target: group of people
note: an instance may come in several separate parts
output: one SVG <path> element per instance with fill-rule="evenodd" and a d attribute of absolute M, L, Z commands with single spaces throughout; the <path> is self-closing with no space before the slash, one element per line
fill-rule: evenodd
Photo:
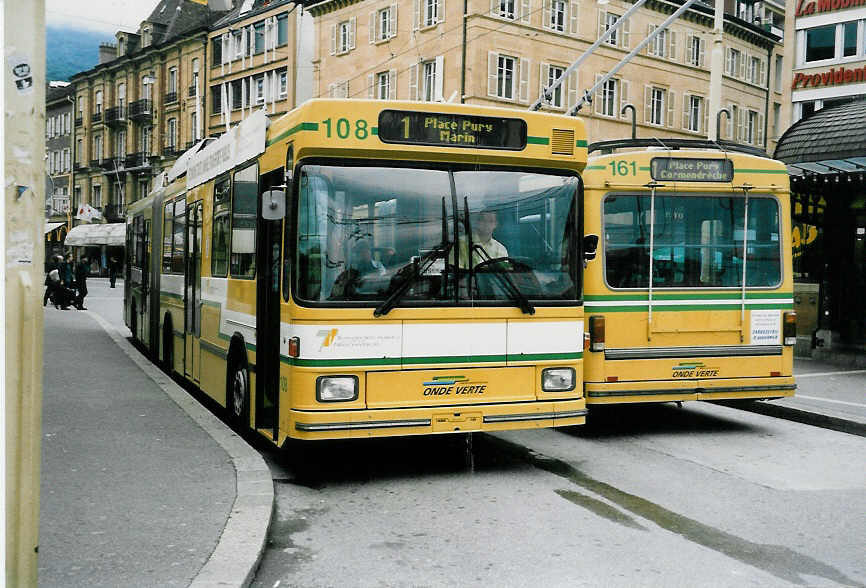
<path fill-rule="evenodd" d="M 60 255 L 55 255 L 49 265 L 45 281 L 46 289 L 43 299 L 43 306 L 47 306 L 49 299 L 57 309 L 68 310 L 72 306 L 79 310 L 86 310 L 83 304 L 84 299 L 88 292 L 87 287 L 87 277 L 90 271 L 89 261 L 87 257 L 82 257 L 76 265 L 70 252 L 65 259 Z"/>

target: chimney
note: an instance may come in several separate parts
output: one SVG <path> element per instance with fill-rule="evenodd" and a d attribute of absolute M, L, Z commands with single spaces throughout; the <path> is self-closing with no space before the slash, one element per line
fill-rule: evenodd
<path fill-rule="evenodd" d="M 116 45 L 108 42 L 104 42 L 99 45 L 98 52 L 99 58 L 98 63 L 103 64 L 113 60 L 117 57 L 117 52 Z"/>

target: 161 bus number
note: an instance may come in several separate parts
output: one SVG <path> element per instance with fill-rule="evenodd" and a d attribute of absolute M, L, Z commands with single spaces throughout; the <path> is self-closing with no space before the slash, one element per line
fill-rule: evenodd
<path fill-rule="evenodd" d="M 614 176 L 618 176 L 637 175 L 636 173 L 637 169 L 635 161 L 614 160 L 609 163 L 611 170 L 611 174 Z"/>
<path fill-rule="evenodd" d="M 326 137 L 331 139 L 333 131 L 339 139 L 347 139 L 352 133 L 359 140 L 366 139 L 370 133 L 367 121 L 363 119 L 358 119 L 354 121 L 354 133 L 351 121 L 345 118 L 339 118 L 333 124 L 331 117 L 322 121 L 326 128 Z"/>

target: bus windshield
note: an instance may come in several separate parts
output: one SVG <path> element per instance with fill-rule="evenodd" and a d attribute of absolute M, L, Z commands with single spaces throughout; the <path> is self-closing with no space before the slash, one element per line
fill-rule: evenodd
<path fill-rule="evenodd" d="M 315 303 L 359 303 L 370 307 L 392 299 L 399 305 L 438 305 L 483 304 L 503 306 L 523 304 L 528 300 L 565 304 L 577 300 L 579 269 L 575 235 L 578 176 L 483 168 L 353 167 L 330 165 L 302 165 L 299 175 L 295 290 L 298 300 Z"/>

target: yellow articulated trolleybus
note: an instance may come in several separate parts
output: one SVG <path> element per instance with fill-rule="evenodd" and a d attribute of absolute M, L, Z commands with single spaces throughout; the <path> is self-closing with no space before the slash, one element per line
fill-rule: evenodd
<path fill-rule="evenodd" d="M 584 286 L 587 328 L 584 380 L 587 405 L 622 403 L 734 399 L 769 399 L 794 395 L 793 346 L 796 341 L 791 258 L 791 236 L 788 174 L 784 165 L 753 148 L 697 140 L 635 139 L 592 144 L 585 174 L 585 230 L 589 241 L 598 243 L 598 255 L 586 266 Z"/>
<path fill-rule="evenodd" d="M 132 207 L 128 218 L 130 276 L 126 293 L 126 322 L 140 343 L 169 370 L 188 380 L 225 408 L 240 428 L 251 427 L 280 446 L 288 439 L 323 439 L 482 431 L 576 425 L 585 421 L 582 375 L 583 342 L 581 176 L 587 156 L 583 122 L 579 118 L 455 104 L 320 99 L 310 101 L 272 122 L 258 112 L 218 139 L 189 150 L 169 174 L 170 183 Z"/>

